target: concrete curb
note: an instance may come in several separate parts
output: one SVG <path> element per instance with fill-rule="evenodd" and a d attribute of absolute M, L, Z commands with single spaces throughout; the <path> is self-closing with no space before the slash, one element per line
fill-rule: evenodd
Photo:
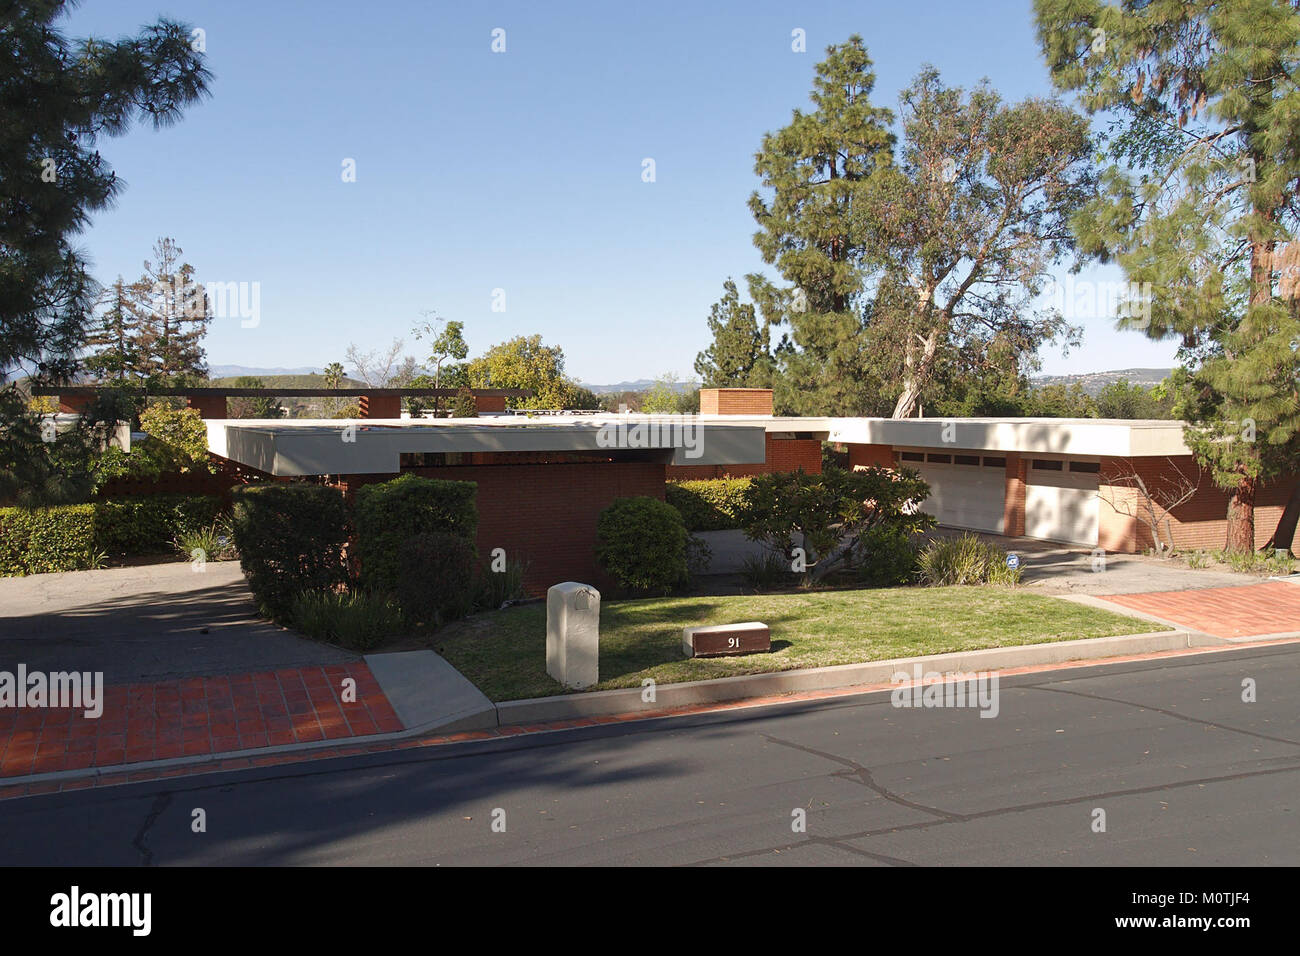
<path fill-rule="evenodd" d="M 994 648 L 809 669 L 801 669 L 657 686 L 654 703 L 642 701 L 642 687 L 503 702 L 496 705 L 499 727 L 619 714 L 651 713 L 704 704 L 890 682 L 898 671 L 910 672 L 917 664 L 925 671 L 966 672 L 1104 658 L 1226 643 L 1219 638 L 1176 630 L 1000 648 Z"/>
<path fill-rule="evenodd" d="M 451 733 L 491 728 L 498 726 L 495 705 L 468 679 L 432 650 L 371 654 L 365 656 L 365 662 L 408 733 L 423 733 L 434 730 Z"/>

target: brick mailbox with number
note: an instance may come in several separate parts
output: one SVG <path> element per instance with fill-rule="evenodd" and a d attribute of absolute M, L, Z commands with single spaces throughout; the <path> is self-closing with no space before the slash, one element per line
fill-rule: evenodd
<path fill-rule="evenodd" d="M 683 632 L 683 651 L 689 657 L 704 657 L 747 654 L 770 651 L 770 631 L 768 625 L 757 622 L 746 622 L 725 625 L 686 627 Z"/>

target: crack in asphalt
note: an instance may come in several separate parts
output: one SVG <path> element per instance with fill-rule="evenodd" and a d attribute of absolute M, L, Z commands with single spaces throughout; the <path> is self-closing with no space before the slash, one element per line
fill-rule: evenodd
<path fill-rule="evenodd" d="M 1300 771 L 1300 762 L 1287 766 L 1186 780 L 1135 788 L 1116 790 L 978 811 L 953 820 L 934 819 L 824 837 L 813 838 L 746 851 L 741 851 L 684 864 L 688 866 L 702 866 L 759 856 L 776 851 L 788 851 L 814 844 L 838 846 L 846 841 L 937 827 L 953 822 L 962 823 L 1042 809 L 1073 805 L 1114 798 L 1173 791 L 1186 788 Z M 796 748 L 821 756 L 829 756 L 810 748 Z M 836 757 L 837 762 L 847 762 Z"/>
<path fill-rule="evenodd" d="M 173 798 L 171 791 L 165 791 L 157 795 L 148 814 L 130 844 L 137 849 L 141 856 L 141 865 L 147 867 L 152 865 L 154 855 L 152 850 L 145 846 L 144 841 L 148 832 L 171 803 Z"/>
<path fill-rule="evenodd" d="M 1151 705 L 1064 688 L 1045 685 L 1021 685 L 1021 689 L 1038 690 L 1066 694 L 1096 700 L 1120 704 L 1162 714 L 1173 718 L 1264 740 L 1294 746 L 1300 746 L 1300 741 L 1261 733 L 1184 714 Z"/>
<path fill-rule="evenodd" d="M 765 739 L 773 743 L 808 753 L 848 767 L 853 772 L 834 774 L 846 779 L 854 779 L 887 800 L 905 807 L 930 814 L 949 822 L 962 822 L 966 816 L 938 808 L 914 802 L 894 793 L 875 781 L 870 769 L 850 759 L 765 734 L 761 734 Z"/>

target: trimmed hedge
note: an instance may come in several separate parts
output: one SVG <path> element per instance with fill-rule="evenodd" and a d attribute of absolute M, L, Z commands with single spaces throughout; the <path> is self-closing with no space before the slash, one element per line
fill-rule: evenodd
<path fill-rule="evenodd" d="M 402 566 L 400 551 L 403 542 L 416 535 L 428 533 L 446 533 L 474 542 L 477 528 L 476 483 L 428 479 L 410 473 L 387 482 L 362 486 L 356 491 L 354 502 L 354 520 L 361 585 L 375 593 L 396 593 Z"/>
<path fill-rule="evenodd" d="M 332 592 L 347 581 L 344 551 L 347 540 L 347 513 L 342 492 L 322 485 L 280 483 L 236 488 L 233 493 L 232 529 L 242 568 L 262 613 L 276 620 L 289 620 L 295 600 L 303 592 Z"/>
<path fill-rule="evenodd" d="M 667 502 L 679 511 L 688 530 L 694 532 L 736 529 L 741 527 L 745 495 L 752 482 L 750 477 L 669 481 L 665 489 Z"/>
<path fill-rule="evenodd" d="M 472 608 L 476 597 L 478 556 L 475 546 L 462 537 L 442 532 L 430 532 L 415 535 L 403 542 L 399 549 L 400 562 L 396 590 L 399 605 L 408 619 L 434 625 L 465 616 Z"/>
<path fill-rule="evenodd" d="M 687 549 L 688 533 L 679 512 L 665 502 L 646 496 L 618 498 L 600 514 L 597 524 L 596 559 L 620 586 L 634 589 L 668 591 L 688 578 Z"/>
<path fill-rule="evenodd" d="M 93 566 L 95 560 L 94 505 L 84 504 L 32 509 L 9 507 L 0 509 L 0 574 L 7 576 L 86 569 Z"/>
<path fill-rule="evenodd" d="M 94 503 L 97 547 L 111 554 L 137 554 L 169 551 L 176 536 L 211 526 L 223 509 L 221 499 L 213 495 L 158 494 L 104 500 Z"/>
<path fill-rule="evenodd" d="M 101 500 L 83 504 L 33 509 L 0 507 L 0 574 L 5 576 L 87 569 L 95 566 L 97 554 L 130 555 L 171 551 L 174 537 L 212 524 L 221 512 L 220 497 L 205 495 L 163 494 Z"/>

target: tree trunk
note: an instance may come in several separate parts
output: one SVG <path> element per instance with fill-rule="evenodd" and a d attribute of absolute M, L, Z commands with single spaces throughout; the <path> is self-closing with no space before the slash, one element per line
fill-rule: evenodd
<path fill-rule="evenodd" d="M 1265 547 L 1271 549 L 1281 549 L 1292 550 L 1298 522 L 1300 522 L 1300 484 L 1297 484 L 1290 497 L 1272 537 Z"/>
<path fill-rule="evenodd" d="M 933 330 L 923 342 L 923 349 L 919 362 L 914 359 L 914 353 L 909 350 L 906 365 L 903 387 L 891 417 L 895 419 L 910 418 L 916 409 L 921 390 L 928 376 L 937 350 L 938 338 L 938 330 Z"/>
<path fill-rule="evenodd" d="M 1238 553 L 1249 553 L 1255 551 L 1254 538 L 1254 510 L 1258 480 L 1251 476 L 1242 474 L 1238 485 L 1234 490 L 1228 507 L 1227 522 L 1226 551 Z"/>

